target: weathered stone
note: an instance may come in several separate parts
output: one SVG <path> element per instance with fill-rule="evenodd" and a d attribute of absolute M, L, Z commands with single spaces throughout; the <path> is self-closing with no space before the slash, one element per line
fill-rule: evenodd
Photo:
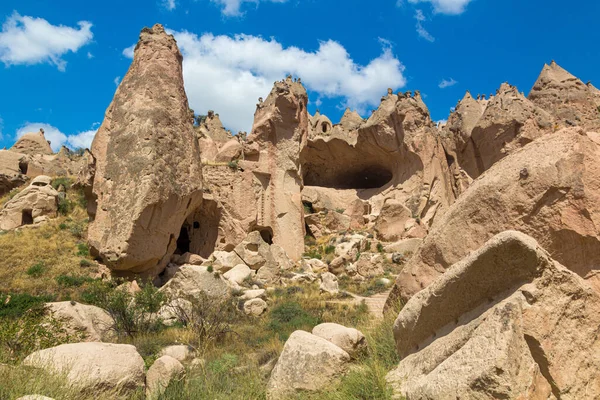
<path fill-rule="evenodd" d="M 184 379 L 185 375 L 185 369 L 181 363 L 176 359 L 168 355 L 163 355 L 155 361 L 149 369 L 146 375 L 146 399 L 155 399 L 160 397 L 165 391 L 171 382 Z"/>
<path fill-rule="evenodd" d="M 407 220 L 411 218 L 412 214 L 410 210 L 406 207 L 403 202 L 392 199 L 386 199 L 379 215 L 375 221 L 374 229 L 379 239 L 385 241 L 396 241 L 402 238 Z"/>
<path fill-rule="evenodd" d="M 313 327 L 312 334 L 325 339 L 339 347 L 350 355 L 353 359 L 367 349 L 367 343 L 363 334 L 359 331 L 353 328 L 349 328 L 335 323 L 323 323 Z"/>
<path fill-rule="evenodd" d="M 182 56 L 172 35 L 167 34 L 162 26 L 157 24 L 152 28 L 143 28 L 135 50 L 133 63 L 120 84 L 92 144 L 92 152 L 96 160 L 93 193 L 98 206 L 89 228 L 88 237 L 93 253 L 101 257 L 104 263 L 114 271 L 155 275 L 164 269 L 177 247 L 177 240 L 184 221 L 202 203 L 202 180 L 200 154 L 193 130 L 192 120 L 182 78 Z"/>
<path fill-rule="evenodd" d="M 173 278 L 166 283 L 160 290 L 171 298 L 186 297 L 196 298 L 202 293 L 206 294 L 207 296 L 218 300 L 225 301 L 229 296 L 229 288 L 222 275 L 218 271 L 208 272 L 208 267 L 188 265 L 182 265 Z"/>
<path fill-rule="evenodd" d="M 267 390 L 267 398 L 273 400 L 285 398 L 299 392 L 304 391 L 314 392 L 323 389 L 337 380 L 346 372 L 350 357 L 345 351 L 332 343 L 322 338 L 303 331 L 294 331 L 286 342 L 282 352 L 269 380 Z"/>
<path fill-rule="evenodd" d="M 99 396 L 112 395 L 116 392 L 123 395 L 130 394 L 145 386 L 144 362 L 134 346 L 130 345 L 91 342 L 89 343 L 81 343 L 65 344 L 35 352 L 23 359 L 23 365 L 39 368 L 48 372 L 64 376 L 71 385 L 78 388 L 83 392 Z"/>
<path fill-rule="evenodd" d="M 27 133 L 20 137 L 14 145 L 10 148 L 10 152 L 11 151 L 24 154 L 31 154 L 29 155 L 40 154 L 50 155 L 54 153 L 53 152 L 49 142 L 45 138 L 44 132 L 41 128 L 39 132 L 31 133 Z"/>
<path fill-rule="evenodd" d="M 247 265 L 243 264 L 239 264 L 224 274 L 223 277 L 236 285 L 241 285 L 245 280 L 254 276 L 255 272 L 248 267 Z"/>
<path fill-rule="evenodd" d="M 266 311 L 267 307 L 267 303 L 263 300 L 259 298 L 255 298 L 245 302 L 243 307 L 244 311 L 247 315 L 258 316 L 262 315 Z"/>
<path fill-rule="evenodd" d="M 84 339 L 91 342 L 100 341 L 108 341 L 115 336 L 113 329 L 114 322 L 108 313 L 104 310 L 95 306 L 82 304 L 72 301 L 65 301 L 61 302 L 47 303 L 46 305 L 53 318 L 61 322 L 69 334 L 73 335 L 82 334 Z"/>
<path fill-rule="evenodd" d="M 166 356 L 170 356 L 178 361 L 183 363 L 187 360 L 192 358 L 194 354 L 193 350 L 190 346 L 184 345 L 172 345 L 164 348 L 158 353 L 158 357 Z"/>
<path fill-rule="evenodd" d="M 52 217 L 56 217 L 58 209 L 58 193 L 50 184 L 52 178 L 45 176 L 38 176 L 32 180 L 31 184 L 6 203 L 0 212 L 0 230 L 9 230 L 17 228 L 24 225 L 28 225 L 40 222 L 40 218 L 45 216 Z"/>
<path fill-rule="evenodd" d="M 339 287 L 338 280 L 336 276 L 329 272 L 324 272 L 326 273 L 321 274 L 321 281 L 319 287 L 321 291 L 326 292 L 330 294 L 335 294 L 339 293 Z"/>

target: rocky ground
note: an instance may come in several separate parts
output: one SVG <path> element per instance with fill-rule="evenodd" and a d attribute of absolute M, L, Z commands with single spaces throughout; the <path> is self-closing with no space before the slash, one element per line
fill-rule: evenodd
<path fill-rule="evenodd" d="M 585 84 L 553 62 L 545 66 L 528 96 L 506 82 L 491 96 L 465 94 L 444 126 L 434 123 L 419 92 L 395 93 L 390 89 L 368 119 L 348 109 L 339 123 L 333 124 L 326 115 L 307 113 L 308 96 L 299 78 L 288 77 L 275 83 L 270 95 L 258 101 L 252 132 L 231 135 L 213 110 L 199 116 L 189 109 L 183 83 L 180 53 L 174 38 L 157 25 L 142 30 L 132 65 L 117 90 L 90 150 L 52 152 L 43 131 L 26 134 L 11 148 L 0 153 L 0 399 L 85 399 L 92 398 L 165 399 L 590 399 L 600 398 L 598 335 L 600 220 L 600 92 L 590 83 Z"/>

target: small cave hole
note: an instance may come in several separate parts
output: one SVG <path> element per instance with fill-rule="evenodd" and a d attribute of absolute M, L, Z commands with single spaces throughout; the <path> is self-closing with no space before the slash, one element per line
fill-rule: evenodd
<path fill-rule="evenodd" d="M 327 122 L 322 122 L 321 127 L 322 133 L 327 133 L 328 131 L 329 126 Z"/>
<path fill-rule="evenodd" d="M 179 236 L 177 240 L 177 248 L 175 252 L 175 254 L 183 254 L 190 251 L 190 243 L 191 243 L 189 234 L 188 229 L 189 225 L 185 224 L 181 228 Z"/>
<path fill-rule="evenodd" d="M 18 164 L 19 168 L 21 174 L 26 175 L 28 171 L 28 162 L 24 160 L 18 162 L 20 163 Z"/>
<path fill-rule="evenodd" d="M 268 228 L 264 228 L 259 231 L 262 238 L 266 243 L 270 245 L 273 244 L 273 234 L 272 230 Z"/>
<path fill-rule="evenodd" d="M 22 218 L 21 225 L 29 225 L 33 224 L 33 221 L 32 210 L 23 210 L 22 213 Z"/>

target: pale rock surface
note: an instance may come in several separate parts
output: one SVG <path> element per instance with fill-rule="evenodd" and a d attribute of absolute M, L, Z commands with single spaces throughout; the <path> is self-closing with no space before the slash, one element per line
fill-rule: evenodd
<path fill-rule="evenodd" d="M 243 295 L 238 298 L 241 300 L 251 300 L 257 298 L 262 298 L 266 296 L 266 290 L 264 289 L 253 289 L 251 290 L 246 290 Z"/>
<path fill-rule="evenodd" d="M 50 144 L 46 139 L 43 130 L 38 131 L 40 132 L 27 133 L 20 137 L 14 145 L 10 149 L 10 151 L 25 154 L 34 155 L 38 154 L 51 155 L 53 154 Z"/>
<path fill-rule="evenodd" d="M 380 255 L 380 254 L 362 253 L 359 259 L 355 262 L 356 271 L 358 274 L 366 278 L 376 277 L 384 274 L 384 256 Z"/>
<path fill-rule="evenodd" d="M 327 340 L 339 347 L 350 355 L 353 359 L 367 349 L 367 344 L 365 336 L 359 331 L 353 328 L 349 328 L 339 324 L 333 323 L 323 323 L 313 327 L 312 334 Z"/>
<path fill-rule="evenodd" d="M 596 228 L 600 223 L 600 167 L 597 162 L 600 157 L 600 144 L 576 128 L 570 128 L 548 135 L 501 160 L 477 180 L 471 186 L 434 225 L 421 246 L 400 273 L 390 299 L 392 301 L 399 297 L 405 300 L 426 287 L 449 267 L 482 245 L 496 233 L 512 229 L 521 231 L 533 237 L 559 262 L 586 279 L 596 287 L 600 287 L 597 281 L 597 267 L 600 263 L 600 239 Z"/>
<path fill-rule="evenodd" d="M 184 379 L 185 375 L 185 369 L 180 361 L 168 355 L 163 355 L 155 361 L 149 369 L 146 375 L 146 399 L 157 399 L 163 394 L 171 382 Z"/>
<path fill-rule="evenodd" d="M 99 256 L 108 267 L 123 274 L 138 273 L 155 276 L 164 269 L 177 247 L 177 240 L 184 221 L 202 202 L 202 179 L 200 153 L 193 129 L 193 122 L 183 84 L 182 69 L 182 57 L 173 36 L 166 33 L 163 27 L 158 24 L 153 27 L 143 29 L 134 53 L 134 59 L 129 70 L 120 84 L 92 144 L 92 153 L 96 160 L 93 194 L 98 205 L 89 228 L 88 239 L 93 253 Z"/>
<path fill-rule="evenodd" d="M 15 400 L 53 400 L 55 399 L 46 396 L 40 395 L 27 395 L 25 396 L 19 397 L 19 398 Z"/>
<path fill-rule="evenodd" d="M 241 285 L 245 280 L 254 276 L 255 272 L 248 267 L 247 265 L 243 264 L 239 264 L 224 274 L 224 278 L 236 285 Z"/>
<path fill-rule="evenodd" d="M 410 239 L 404 239 L 394 243 L 389 244 L 384 246 L 384 251 L 387 253 L 403 253 L 401 254 L 414 253 L 424 240 L 417 238 L 412 238 Z"/>
<path fill-rule="evenodd" d="M 65 301 L 61 302 L 46 303 L 47 309 L 54 319 L 59 320 L 70 334 L 83 334 L 85 341 L 89 341 L 93 342 L 100 341 L 109 341 L 115 336 L 113 329 L 114 322 L 108 313 L 104 310 L 95 306 L 82 304 L 72 301 Z"/>
<path fill-rule="evenodd" d="M 333 274 L 329 272 L 324 272 L 326 273 L 321 274 L 320 286 L 319 287 L 321 291 L 326 292 L 330 294 L 335 294 L 339 293 L 339 286 L 337 277 Z"/>
<path fill-rule="evenodd" d="M 56 217 L 58 209 L 58 193 L 50 184 L 52 179 L 47 176 L 38 176 L 32 180 L 30 185 L 19 193 L 6 203 L 0 212 L 0 230 L 9 230 L 17 228 L 21 226 L 33 224 L 41 221 L 40 217 Z"/>
<path fill-rule="evenodd" d="M 597 398 L 600 394 L 600 380 L 598 373 L 600 341 L 594 332 L 600 320 L 599 294 L 580 277 L 553 260 L 532 238 L 519 232 L 509 231 L 495 236 L 481 248 L 454 265 L 425 289 L 410 299 L 400 313 L 394 325 L 394 335 L 402 362 L 387 376 L 395 393 L 413 399 L 497 398 L 531 399 L 572 399 Z"/>
<path fill-rule="evenodd" d="M 267 390 L 267 398 L 271 400 L 282 399 L 303 391 L 314 392 L 323 389 L 337 380 L 347 371 L 350 356 L 342 349 L 330 342 L 322 338 L 303 331 L 294 331 L 286 342 L 282 352 L 269 380 Z"/>
<path fill-rule="evenodd" d="M 158 353 L 158 357 L 169 356 L 173 358 L 182 363 L 189 359 L 193 358 L 194 354 L 193 350 L 190 346 L 184 345 L 172 345 L 164 348 Z"/>
<path fill-rule="evenodd" d="M 403 236 L 406 223 L 412 216 L 412 212 L 405 206 L 403 202 L 393 199 L 386 199 L 377 218 L 376 219 L 373 228 L 377 234 L 377 237 L 381 240 L 389 242 L 400 240 Z"/>
<path fill-rule="evenodd" d="M 231 139 L 222 146 L 217 154 L 216 153 L 215 160 L 217 162 L 228 162 L 232 161 L 237 160 L 241 157 L 243 149 L 241 143 L 236 139 Z"/>
<path fill-rule="evenodd" d="M 215 251 L 203 265 L 206 266 L 211 265 L 214 269 L 222 272 L 226 272 L 230 270 L 236 266 L 244 263 L 244 261 L 239 257 L 237 253 L 233 252 L 221 251 Z"/>
<path fill-rule="evenodd" d="M 172 298 L 187 297 L 197 298 L 201 293 L 205 293 L 209 297 L 222 301 L 225 301 L 229 296 L 229 287 L 221 274 L 216 271 L 208 272 L 207 267 L 190 265 L 182 265 L 173 278 L 166 283 L 166 284 L 159 290 Z"/>
<path fill-rule="evenodd" d="M 245 301 L 243 307 L 244 311 L 247 315 L 256 316 L 260 316 L 266 311 L 267 307 L 267 303 L 262 299 L 258 298 L 256 298 L 249 300 Z"/>
<path fill-rule="evenodd" d="M 81 343 L 65 344 L 35 352 L 23 359 L 23 365 L 43 369 L 48 372 L 63 375 L 71 385 L 86 393 L 93 393 L 99 396 L 110 395 L 116 392 L 122 395 L 130 394 L 145 385 L 144 362 L 134 346 L 130 345 L 91 342 L 89 343 Z"/>

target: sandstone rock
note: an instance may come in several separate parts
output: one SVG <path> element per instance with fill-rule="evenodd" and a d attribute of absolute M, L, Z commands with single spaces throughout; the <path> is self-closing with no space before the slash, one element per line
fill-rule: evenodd
<path fill-rule="evenodd" d="M 27 395 L 25 396 L 19 397 L 19 398 L 15 400 L 55 400 L 52 398 L 41 395 Z"/>
<path fill-rule="evenodd" d="M 259 298 L 255 298 L 245 302 L 243 307 L 244 311 L 247 315 L 258 316 L 262 315 L 266 311 L 267 307 L 267 303 L 263 300 Z"/>
<path fill-rule="evenodd" d="M 228 162 L 239 159 L 241 157 L 243 148 L 239 141 L 236 139 L 231 139 L 222 146 L 217 154 L 216 153 L 215 160 L 217 162 Z"/>
<path fill-rule="evenodd" d="M 387 253 L 400 253 L 406 255 L 409 253 L 415 253 L 415 252 L 424 240 L 417 238 L 412 238 L 410 239 L 406 239 L 390 244 L 384 246 L 384 251 Z"/>
<path fill-rule="evenodd" d="M 222 272 L 226 272 L 232 269 L 236 266 L 244 263 L 244 261 L 239 257 L 237 253 L 233 252 L 219 251 L 215 251 L 208 260 L 203 263 L 205 267 L 206 266 L 211 265 L 214 269 Z"/>
<path fill-rule="evenodd" d="M 181 265 L 185 264 L 198 265 L 202 265 L 206 260 L 202 257 L 196 254 L 190 253 L 191 252 L 187 252 L 183 254 L 178 256 L 173 256 L 177 258 L 176 259 L 177 264 Z"/>
<path fill-rule="evenodd" d="M 387 242 L 396 241 L 402 238 L 404 232 L 404 228 L 407 221 L 412 215 L 410 210 L 404 206 L 403 202 L 392 199 L 386 199 L 378 217 L 377 218 L 373 227 L 379 239 Z"/>
<path fill-rule="evenodd" d="M 234 251 L 247 266 L 254 270 L 258 270 L 269 262 L 273 262 L 269 244 L 266 243 L 261 236 L 260 232 L 254 231 L 249 234 L 239 245 L 235 247 Z"/>
<path fill-rule="evenodd" d="M 92 342 L 93 343 L 81 343 L 65 344 L 35 352 L 24 359 L 23 365 L 43 369 L 48 372 L 63 375 L 71 385 L 78 388 L 83 392 L 100 396 L 109 396 L 116 392 L 122 395 L 130 394 L 140 388 L 144 388 L 144 362 L 134 346 L 130 345 Z"/>
<path fill-rule="evenodd" d="M 410 299 L 400 313 L 394 325 L 394 334 L 399 353 L 403 358 L 398 367 L 387 376 L 396 394 L 413 399 L 497 398 L 596 398 L 600 392 L 600 379 L 595 372 L 600 361 L 596 351 L 600 345 L 594 330 L 600 320 L 599 295 L 582 279 L 556 262 L 531 238 L 519 232 L 503 232 L 492 239 L 481 248 L 453 266 L 428 287 Z"/>
<path fill-rule="evenodd" d="M 241 300 L 251 300 L 257 298 L 262 298 L 266 296 L 266 290 L 264 289 L 252 289 L 254 290 L 249 290 L 245 291 L 243 295 L 238 298 Z"/>
<path fill-rule="evenodd" d="M 83 334 L 86 341 L 108 341 L 114 337 L 113 325 L 114 323 L 109 314 L 104 310 L 95 306 L 82 304 L 72 301 L 64 301 L 62 302 L 47 303 L 46 305 L 53 318 L 59 320 L 70 334 Z"/>
<path fill-rule="evenodd" d="M 158 353 L 158 357 L 167 356 L 171 357 L 182 363 L 187 360 L 192 358 L 194 354 L 193 350 L 190 346 L 184 345 L 172 345 L 164 348 Z"/>
<path fill-rule="evenodd" d="M 46 139 L 42 128 L 40 131 L 35 133 L 27 133 L 20 137 L 15 144 L 11 147 L 10 151 L 25 154 L 44 154 L 49 155 L 53 154 L 50 144 Z"/>
<path fill-rule="evenodd" d="M 159 290 L 174 299 L 180 297 L 188 297 L 197 298 L 201 293 L 205 293 L 208 297 L 219 300 L 224 301 L 229 297 L 229 288 L 223 277 L 217 271 L 208 272 L 207 267 L 188 265 L 183 265 L 171 280 L 170 280 Z"/>
<path fill-rule="evenodd" d="M 367 343 L 363 334 L 359 331 L 353 328 L 349 328 L 335 323 L 323 323 L 313 327 L 312 334 L 327 340 L 339 347 L 346 352 L 353 358 L 365 351 L 367 347 Z"/>
<path fill-rule="evenodd" d="M 311 234 L 317 239 L 321 237 L 329 235 L 333 233 L 347 231 L 351 225 L 351 218 L 338 212 L 331 211 L 329 212 L 312 214 L 305 216 L 305 221 Z"/>
<path fill-rule="evenodd" d="M 324 272 L 326 273 L 321 274 L 320 290 L 327 293 L 335 295 L 335 294 L 339 293 L 339 287 L 338 280 L 336 276 L 329 272 Z"/>
<path fill-rule="evenodd" d="M 577 125 L 593 131 L 600 129 L 600 119 L 597 107 L 597 89 L 590 85 L 586 85 L 580 80 L 562 68 L 553 61 L 550 65 L 544 66 L 528 97 L 533 103 L 557 117 L 562 126 L 568 126 Z"/>
<path fill-rule="evenodd" d="M 382 275 L 385 273 L 383 266 L 384 260 L 383 256 L 379 254 L 375 255 L 367 253 L 362 253 L 359 259 L 355 264 L 357 273 L 364 277 L 368 277 L 369 278 Z"/>
<path fill-rule="evenodd" d="M 248 145 L 257 144 L 259 149 L 257 164 L 253 172 L 256 178 L 261 182 L 262 190 L 258 210 L 257 225 L 272 228 L 272 242 L 282 247 L 292 261 L 300 260 L 304 251 L 304 230 L 303 211 L 301 195 L 302 179 L 300 172 L 299 152 L 307 140 L 309 120 L 307 109 L 308 98 L 305 90 L 300 83 L 293 82 L 291 78 L 281 82 L 276 82 L 274 88 L 266 99 L 257 109 L 252 131 L 248 138 Z"/>
<path fill-rule="evenodd" d="M 146 375 L 146 399 L 155 399 L 160 397 L 165 391 L 171 382 L 184 379 L 185 373 L 185 369 L 181 363 L 176 359 L 168 355 L 163 355 L 155 361 L 149 369 Z"/>
<path fill-rule="evenodd" d="M 89 228 L 88 237 L 93 253 L 101 257 L 104 263 L 114 271 L 155 275 L 162 271 L 178 246 L 178 239 L 184 220 L 202 203 L 202 180 L 200 154 L 193 130 L 192 120 L 182 78 L 182 56 L 172 35 L 168 35 L 162 26 L 157 24 L 152 28 L 143 28 L 135 51 L 133 63 L 120 85 L 92 144 L 92 152 L 96 160 L 96 167 L 93 190 L 98 207 Z"/>
<path fill-rule="evenodd" d="M 44 216 L 53 217 L 57 217 L 58 205 L 58 193 L 50 184 L 52 178 L 45 176 L 38 176 L 32 180 L 31 184 L 6 203 L 0 212 L 0 230 L 9 230 L 17 228 L 24 225 L 29 225 L 39 221 L 39 218 Z"/>
<path fill-rule="evenodd" d="M 319 259 L 313 259 L 302 259 L 301 262 L 301 269 L 305 272 L 310 272 L 317 273 L 324 272 L 328 271 L 328 265 Z"/>
<path fill-rule="evenodd" d="M 243 264 L 239 264 L 229 271 L 224 274 L 224 278 L 237 285 L 241 285 L 245 280 L 254 276 L 255 272 L 248 267 L 247 265 Z"/>
<path fill-rule="evenodd" d="M 267 399 L 281 399 L 302 391 L 314 392 L 322 389 L 339 379 L 346 371 L 351 356 L 340 348 L 327 340 L 303 331 L 295 331 L 286 342 L 283 350 L 268 382 Z"/>
<path fill-rule="evenodd" d="M 551 252 L 556 260 L 597 286 L 595 271 L 600 262 L 600 239 L 595 228 L 600 223 L 599 198 L 600 188 L 597 177 L 600 173 L 596 161 L 600 156 L 600 146 L 574 127 L 547 136 L 502 159 L 476 181 L 436 223 L 419 249 L 409 261 L 400 274 L 390 301 L 399 296 L 405 300 L 428 285 L 448 267 L 479 247 L 495 234 L 510 229 L 519 230 L 538 240 L 541 246 Z M 527 171 L 527 177 L 523 176 L 522 171 Z"/>

